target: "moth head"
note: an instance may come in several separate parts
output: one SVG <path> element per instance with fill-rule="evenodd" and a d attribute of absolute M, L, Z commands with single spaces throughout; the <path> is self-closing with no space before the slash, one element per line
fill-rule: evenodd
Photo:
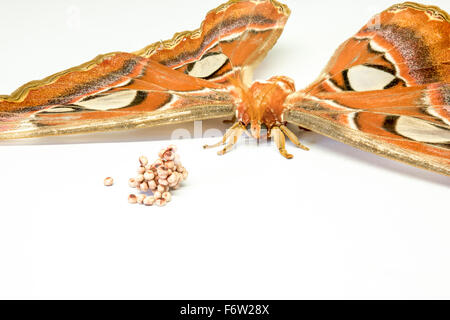
<path fill-rule="evenodd" d="M 242 97 L 242 102 L 237 109 L 237 117 L 239 121 L 245 125 L 250 125 L 250 132 L 254 138 L 260 138 L 261 132 L 261 127 L 264 126 L 269 129 L 276 125 L 283 123 L 282 115 L 284 110 L 284 104 L 287 96 L 296 91 L 293 80 L 287 77 L 278 76 L 262 82 L 254 82 L 250 88 L 243 91 Z"/>

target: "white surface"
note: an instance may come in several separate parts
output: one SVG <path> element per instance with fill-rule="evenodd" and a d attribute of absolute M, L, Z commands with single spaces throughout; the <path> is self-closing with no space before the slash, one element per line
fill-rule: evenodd
<path fill-rule="evenodd" d="M 301 140 L 312 149 L 308 153 L 288 145 L 295 158 L 289 161 L 281 158 L 273 145 L 239 144 L 238 148 L 224 157 L 217 156 L 214 150 L 203 151 L 201 146 L 216 139 L 188 139 L 176 141 L 184 164 L 190 173 L 187 183 L 174 194 L 173 201 L 165 208 L 128 205 L 127 179 L 134 175 L 138 157 L 143 153 L 154 159 L 160 148 L 168 144 L 173 127 L 125 132 L 0 143 L 0 298 L 306 298 L 450 298 L 450 241 L 449 178 L 377 157 L 312 133 L 302 134 Z M 208 10 L 214 8 L 221 1 L 54 1 L 4 1 L 0 3 L 1 21 L 0 93 L 9 93 L 28 80 L 40 78 L 86 61 L 98 54 L 113 51 L 133 51 L 157 40 L 170 38 L 174 32 L 196 28 Z M 392 5 L 391 1 L 287 1 L 293 12 L 282 37 L 255 74 L 262 79 L 278 74 L 293 77 L 299 89 L 315 79 L 337 46 L 364 25 L 372 15 Z M 115 187 L 105 188 L 102 181 L 107 175 L 115 178 Z M 227 128 L 218 121 L 203 123 L 204 128 Z M 432 3 L 450 10 L 449 0 L 436 0 Z"/>

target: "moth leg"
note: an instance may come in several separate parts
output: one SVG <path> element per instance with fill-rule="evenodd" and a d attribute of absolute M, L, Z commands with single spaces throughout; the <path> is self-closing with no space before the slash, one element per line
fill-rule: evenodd
<path fill-rule="evenodd" d="M 274 139 L 276 145 L 281 155 L 288 159 L 294 158 L 293 157 L 293 155 L 289 154 L 286 149 L 285 146 L 285 137 L 282 131 L 279 127 L 273 127 L 271 130 L 271 135 Z"/>
<path fill-rule="evenodd" d="M 226 131 L 222 139 L 222 140 L 215 144 L 211 145 L 204 145 L 203 148 L 206 149 L 218 147 L 225 144 L 228 139 L 241 124 L 238 122 L 235 123 L 235 124 Z"/>
<path fill-rule="evenodd" d="M 288 137 L 290 141 L 296 145 L 298 147 L 306 151 L 309 151 L 309 148 L 300 143 L 300 142 L 297 136 L 290 130 L 285 126 L 281 124 L 280 128 L 284 134 Z"/>
<path fill-rule="evenodd" d="M 241 125 L 233 130 L 233 132 L 225 148 L 218 152 L 218 155 L 223 155 L 232 149 L 246 129 Z"/>

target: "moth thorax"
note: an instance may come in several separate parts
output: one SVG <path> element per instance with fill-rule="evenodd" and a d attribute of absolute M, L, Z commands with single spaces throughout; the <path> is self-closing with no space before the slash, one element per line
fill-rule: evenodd
<path fill-rule="evenodd" d="M 246 125 L 251 124 L 251 133 L 255 138 L 259 138 L 260 136 L 261 125 L 265 125 L 269 129 L 275 125 L 278 125 L 282 123 L 282 116 L 284 109 L 284 103 L 288 95 L 295 92 L 295 86 L 293 80 L 287 77 L 281 76 L 277 76 L 263 82 L 254 82 L 248 91 L 242 105 L 238 109 L 238 119 Z"/>

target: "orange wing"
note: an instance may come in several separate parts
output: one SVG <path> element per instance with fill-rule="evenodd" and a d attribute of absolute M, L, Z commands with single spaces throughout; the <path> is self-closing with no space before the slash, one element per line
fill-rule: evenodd
<path fill-rule="evenodd" d="M 312 130 L 356 147 L 423 168 L 450 175 L 450 20 L 447 14 L 438 8 L 424 6 L 413 3 L 405 3 L 392 7 L 378 15 L 353 37 L 340 46 L 319 78 L 311 86 L 290 96 L 286 102 L 285 120 Z"/>
<path fill-rule="evenodd" d="M 253 68 L 263 59 L 279 38 L 290 15 L 290 11 L 288 7 L 274 0 L 261 0 L 257 1 L 241 0 L 231 0 L 208 13 L 200 28 L 194 31 L 178 33 L 170 40 L 156 43 L 136 52 L 137 55 L 150 58 L 162 64 L 190 75 L 217 82 L 224 83 L 229 77 L 239 74 L 247 84 L 251 82 Z"/>
<path fill-rule="evenodd" d="M 251 77 L 251 68 L 263 58 L 276 41 L 281 33 L 289 15 L 289 9 L 273 0 L 251 1 L 230 0 L 208 14 L 200 29 L 176 34 L 173 39 L 154 44 L 134 53 L 112 53 L 100 56 L 80 66 L 58 73 L 40 81 L 34 81 L 24 85 L 9 96 L 0 96 L 0 139 L 31 137 L 121 129 L 207 119 L 234 115 L 235 101 L 231 88 L 227 87 L 226 79 L 236 76 Z"/>
<path fill-rule="evenodd" d="M 31 83 L 11 97 L 0 100 L 0 138 L 4 139 L 66 134 L 129 128 L 205 119 L 232 115 L 234 110 L 234 99 L 222 85 L 189 76 L 142 57 L 125 53 L 116 53 L 97 57 L 94 61 L 39 82 L 35 89 Z"/>

